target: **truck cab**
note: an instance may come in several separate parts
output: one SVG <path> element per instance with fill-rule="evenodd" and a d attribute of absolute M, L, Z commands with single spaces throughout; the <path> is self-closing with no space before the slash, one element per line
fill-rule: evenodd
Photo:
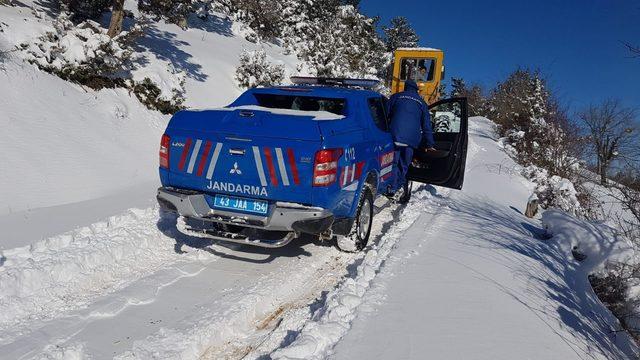
<path fill-rule="evenodd" d="M 373 217 L 373 202 L 376 197 L 394 192 L 394 149 L 385 108 L 386 97 L 372 90 L 368 80 L 296 78 L 293 85 L 248 90 L 230 105 L 218 109 L 181 111 L 173 116 L 161 140 L 159 173 L 162 185 L 157 196 L 162 209 L 177 212 L 180 216 L 179 230 L 190 235 L 264 247 L 279 247 L 287 244 L 303 233 L 353 240 L 354 250 L 361 250 L 367 243 Z M 438 153 L 417 157 L 409 177 L 414 181 L 461 188 L 464 175 L 467 120 L 465 99 L 454 99 L 434 104 L 432 112 L 436 119 L 440 119 L 446 132 L 436 133 Z"/>

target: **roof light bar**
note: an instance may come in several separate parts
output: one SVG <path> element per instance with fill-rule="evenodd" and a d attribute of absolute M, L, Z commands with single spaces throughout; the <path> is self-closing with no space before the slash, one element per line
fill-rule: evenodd
<path fill-rule="evenodd" d="M 327 85 L 331 86 L 354 87 L 358 87 L 370 89 L 376 87 L 380 82 L 379 80 L 369 79 L 362 79 L 340 78 L 318 77 L 312 77 L 294 76 L 290 78 L 290 79 L 293 84 L 298 85 Z"/>

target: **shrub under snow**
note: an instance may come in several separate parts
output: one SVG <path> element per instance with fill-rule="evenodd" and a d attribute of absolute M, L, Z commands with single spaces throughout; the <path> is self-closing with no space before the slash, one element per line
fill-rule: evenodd
<path fill-rule="evenodd" d="M 239 65 L 236 69 L 235 77 L 240 87 L 245 88 L 251 88 L 261 86 L 270 86 L 280 84 L 283 80 L 285 76 L 285 72 L 284 65 L 280 64 L 274 64 L 267 60 L 267 55 L 264 50 L 250 51 L 244 51 L 240 56 Z"/>
<path fill-rule="evenodd" d="M 87 85 L 93 88 L 110 87 L 121 85 L 116 79 L 117 73 L 128 73 L 133 67 L 133 61 L 136 57 L 133 53 L 125 44 L 131 32 L 124 32 L 112 39 L 107 34 L 107 29 L 102 28 L 98 23 L 88 20 L 77 25 L 73 24 L 66 13 L 62 13 L 53 23 L 54 31 L 48 32 L 33 43 L 21 45 L 26 51 L 26 59 L 46 71 L 54 73 L 62 78 Z"/>
<path fill-rule="evenodd" d="M 130 45 L 134 39 L 142 34 L 143 30 L 142 26 L 136 26 L 129 31 L 124 31 L 114 38 L 107 36 L 107 30 L 94 21 L 87 20 L 75 25 L 70 19 L 69 15 L 63 12 L 53 23 L 54 31 L 48 32 L 32 43 L 22 45 L 26 60 L 43 70 L 57 75 L 63 79 L 75 82 L 95 89 L 121 87 L 128 88 L 148 108 L 171 114 L 181 109 L 184 101 L 184 72 L 177 71 L 171 67 L 164 69 L 136 69 L 135 62 L 143 55 L 135 54 Z"/>
<path fill-rule="evenodd" d="M 523 170 L 523 175 L 535 183 L 536 185 L 534 192 L 538 199 L 540 206 L 545 209 L 552 208 L 560 209 L 574 215 L 583 215 L 584 211 L 578 199 L 578 193 L 575 188 L 573 183 L 569 180 L 556 175 L 550 176 L 547 170 L 532 165 L 527 167 Z"/>

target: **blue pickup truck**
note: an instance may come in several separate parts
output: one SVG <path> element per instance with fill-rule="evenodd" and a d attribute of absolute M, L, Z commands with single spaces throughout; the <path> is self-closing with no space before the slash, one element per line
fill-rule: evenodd
<path fill-rule="evenodd" d="M 159 172 L 162 186 L 158 190 L 157 198 L 162 209 L 177 212 L 183 221 L 177 225 L 183 233 L 218 240 L 265 247 L 282 247 L 304 233 L 318 235 L 326 239 L 337 239 L 338 247 L 346 251 L 358 251 L 365 247 L 369 238 L 374 211 L 373 203 L 377 196 L 392 194 L 394 153 L 394 148 L 385 109 L 386 98 L 379 93 L 362 87 L 367 82 L 339 79 L 295 78 L 297 85 L 250 89 L 227 107 L 217 109 L 180 111 L 173 116 L 161 140 Z M 411 181 L 460 189 L 463 183 L 467 143 L 467 107 L 465 98 L 441 100 L 430 106 L 435 132 L 436 152 L 418 151 L 408 175 Z"/>

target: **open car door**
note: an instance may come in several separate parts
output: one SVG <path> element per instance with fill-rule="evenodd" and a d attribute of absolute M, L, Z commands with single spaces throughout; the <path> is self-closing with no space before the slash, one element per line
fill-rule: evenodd
<path fill-rule="evenodd" d="M 468 121 L 467 102 L 466 98 L 452 98 L 439 101 L 429 106 L 433 128 L 436 152 L 426 152 L 426 147 L 423 143 L 415 152 L 413 162 L 408 171 L 408 179 L 412 181 L 431 184 L 456 189 L 462 189 L 464 178 L 468 139 Z"/>

